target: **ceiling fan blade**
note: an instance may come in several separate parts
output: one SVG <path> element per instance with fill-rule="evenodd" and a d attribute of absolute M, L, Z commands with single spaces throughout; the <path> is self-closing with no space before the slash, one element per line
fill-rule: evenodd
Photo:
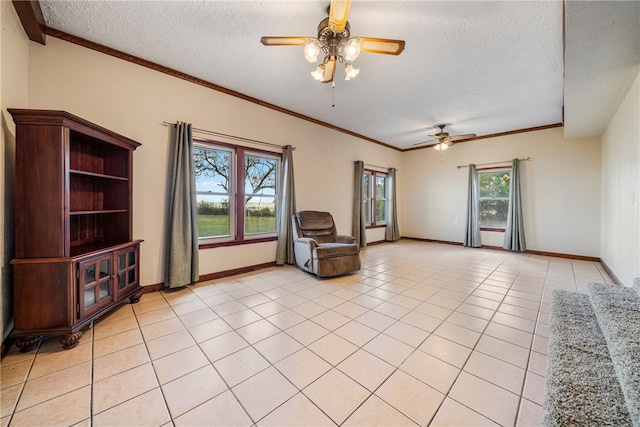
<path fill-rule="evenodd" d="M 335 33 L 339 33 L 343 31 L 346 26 L 351 3 L 351 0 L 331 0 L 329 11 L 329 28 Z"/>
<path fill-rule="evenodd" d="M 404 40 L 383 39 L 377 38 L 367 38 L 359 37 L 360 41 L 360 47 L 362 51 L 373 53 L 394 55 L 398 55 L 404 50 L 405 44 Z"/>
<path fill-rule="evenodd" d="M 333 81 L 334 79 L 336 64 L 337 61 L 334 59 L 330 59 L 325 62 L 324 67 L 324 71 L 323 78 L 321 82 L 324 83 L 328 83 Z"/>
<path fill-rule="evenodd" d="M 474 134 L 463 134 L 461 135 L 453 135 L 448 137 L 449 140 L 453 141 L 464 140 L 474 138 L 478 135 Z"/>
<path fill-rule="evenodd" d="M 424 141 L 412 144 L 412 146 L 419 146 L 423 145 L 426 147 L 438 144 L 439 142 L 441 142 L 436 139 L 432 139 L 430 140 Z"/>
<path fill-rule="evenodd" d="M 309 41 L 309 37 L 283 36 L 265 36 L 260 38 L 261 43 L 266 46 L 290 46 L 305 45 Z"/>

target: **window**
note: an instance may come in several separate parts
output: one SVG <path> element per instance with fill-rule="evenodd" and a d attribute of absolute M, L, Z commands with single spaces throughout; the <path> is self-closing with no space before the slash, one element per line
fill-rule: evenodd
<path fill-rule="evenodd" d="M 479 181 L 479 221 L 481 229 L 488 229 L 503 230 L 506 228 L 509 205 L 511 168 L 502 168 L 480 171 L 478 171 Z"/>
<path fill-rule="evenodd" d="M 382 226 L 386 225 L 387 219 L 387 174 L 382 172 L 365 170 L 363 177 L 363 193 L 364 211 L 365 225 L 371 227 Z"/>
<path fill-rule="evenodd" d="M 199 141 L 194 145 L 194 164 L 196 183 L 198 226 L 198 233 L 201 243 L 237 242 L 260 238 L 276 237 L 276 214 L 277 180 L 280 164 L 280 157 L 274 154 L 228 145 Z"/>

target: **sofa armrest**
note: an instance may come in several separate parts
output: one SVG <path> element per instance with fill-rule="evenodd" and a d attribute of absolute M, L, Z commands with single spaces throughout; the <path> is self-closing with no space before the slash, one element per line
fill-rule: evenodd
<path fill-rule="evenodd" d="M 353 244 L 357 242 L 353 236 L 341 235 L 336 235 L 336 243 Z"/>

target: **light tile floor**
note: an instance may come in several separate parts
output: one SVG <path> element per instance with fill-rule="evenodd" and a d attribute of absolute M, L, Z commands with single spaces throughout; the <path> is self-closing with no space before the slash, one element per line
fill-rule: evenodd
<path fill-rule="evenodd" d="M 430 425 L 435 426 L 540 425 L 546 363 L 550 293 L 555 288 L 583 291 L 588 282 L 612 282 L 599 263 L 403 240 L 369 247 L 362 252 L 363 269 L 356 274 L 321 281 L 291 266 L 268 269 L 176 290 L 144 294 L 138 305 L 124 304 L 88 329 L 77 348 L 64 352 L 55 338 L 43 338 L 37 351 L 23 354 L 14 347 L 1 363 L 1 426 L 52 425 L 237 426 Z"/>

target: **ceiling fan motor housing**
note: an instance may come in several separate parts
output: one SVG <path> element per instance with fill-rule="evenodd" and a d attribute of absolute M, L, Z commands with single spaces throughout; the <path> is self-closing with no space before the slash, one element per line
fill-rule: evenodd
<path fill-rule="evenodd" d="M 334 57 L 342 62 L 342 56 L 341 54 L 343 49 L 350 37 L 350 24 L 347 22 L 344 29 L 340 32 L 336 33 L 329 28 L 329 18 L 326 18 L 320 22 L 318 26 L 318 39 L 325 54 Z"/>

